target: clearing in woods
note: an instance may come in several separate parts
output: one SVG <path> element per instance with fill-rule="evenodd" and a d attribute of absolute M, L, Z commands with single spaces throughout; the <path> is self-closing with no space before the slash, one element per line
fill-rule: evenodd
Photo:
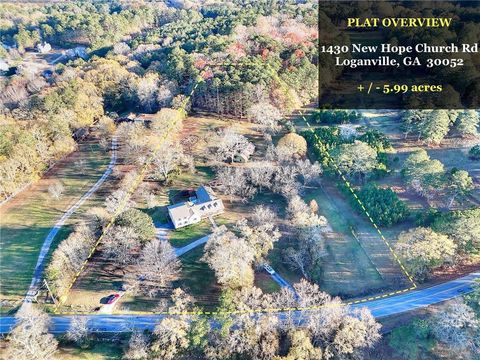
<path fill-rule="evenodd" d="M 0 279 L 0 300 L 16 300 L 23 298 L 30 284 L 39 253 L 41 247 L 47 234 L 64 212 L 82 196 L 99 178 L 105 170 L 110 160 L 110 154 L 98 145 L 98 138 L 92 137 L 79 144 L 78 150 L 68 156 L 57 164 L 41 179 L 19 194 L 0 208 L 0 227 L 1 231 L 0 242 L 0 271 L 2 275 Z M 72 224 L 78 221 L 78 215 L 92 207 L 100 201 L 107 185 L 103 184 L 97 192 L 93 194 L 67 222 L 57 235 L 50 249 L 50 254 L 60 240 L 64 239 L 71 232 Z M 59 180 L 65 189 L 61 197 L 57 200 L 53 199 L 48 190 L 49 185 Z"/>

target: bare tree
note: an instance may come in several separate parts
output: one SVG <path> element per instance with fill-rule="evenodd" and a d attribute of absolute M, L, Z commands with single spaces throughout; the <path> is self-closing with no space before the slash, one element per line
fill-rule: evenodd
<path fill-rule="evenodd" d="M 292 269 L 300 271 L 305 278 L 309 279 L 310 277 L 308 273 L 307 269 L 310 264 L 310 257 L 308 251 L 305 247 L 301 247 L 297 248 L 289 247 L 284 251 L 283 256 L 287 265 L 289 265 Z"/>
<path fill-rule="evenodd" d="M 131 50 L 130 46 L 124 42 L 120 42 L 113 45 L 113 52 L 118 55 L 127 55 Z"/>
<path fill-rule="evenodd" d="M 297 296 L 285 289 L 276 294 L 263 294 L 259 288 L 247 287 L 237 290 L 222 298 L 221 308 L 238 311 L 239 315 L 230 315 L 219 331 L 213 330 L 210 334 L 209 346 L 205 350 L 206 358 L 211 359 L 237 358 L 301 360 L 306 359 L 311 360 L 319 358 L 332 359 L 362 358 L 364 350 L 373 346 L 380 338 L 379 330 L 380 326 L 367 309 L 353 310 L 343 304 L 339 298 L 333 298 L 319 289 L 318 285 L 303 280 L 294 285 Z M 260 308 L 273 307 L 308 307 L 316 311 L 296 312 L 295 318 L 288 315 L 280 317 L 255 311 Z M 282 349 L 289 354 L 285 357 L 279 356 L 280 342 L 287 335 L 293 341 L 284 343 Z M 253 318 L 249 312 L 256 312 Z"/>
<path fill-rule="evenodd" d="M 273 228 L 275 223 L 277 220 L 277 216 L 275 212 L 269 207 L 261 205 L 257 205 L 254 209 L 251 220 L 253 226 L 262 226 L 264 225 L 270 228 Z"/>
<path fill-rule="evenodd" d="M 138 235 L 133 228 L 122 226 L 114 226 L 110 228 L 103 241 L 103 249 L 107 257 L 115 260 L 120 265 L 125 265 L 133 262 L 132 251 L 134 248 L 139 247 L 141 243 Z"/>
<path fill-rule="evenodd" d="M 290 342 L 290 348 L 286 357 L 279 358 L 279 360 L 283 359 L 288 360 L 309 360 L 322 359 L 322 349 L 314 346 L 312 343 L 311 338 L 307 330 L 301 329 L 292 329 L 288 334 Z"/>
<path fill-rule="evenodd" d="M 251 119 L 257 124 L 263 125 L 270 131 L 274 133 L 278 131 L 279 127 L 278 121 L 283 117 L 280 112 L 277 108 L 266 101 L 262 101 L 254 105 L 248 110 L 248 114 Z"/>
<path fill-rule="evenodd" d="M 275 172 L 275 167 L 272 163 L 268 162 L 262 163 L 256 163 L 254 167 L 250 167 L 248 176 L 252 184 L 253 185 L 259 188 L 260 192 L 264 188 L 270 188 L 272 184 L 272 179 Z"/>
<path fill-rule="evenodd" d="M 303 160 L 298 160 L 295 164 L 297 168 L 298 172 L 301 177 L 303 184 L 306 185 L 313 184 L 318 182 L 322 173 L 322 168 L 318 162 L 312 163 L 307 159 Z"/>
<path fill-rule="evenodd" d="M 258 320 L 252 319 L 253 318 L 243 320 L 244 323 L 240 331 L 236 334 L 237 338 L 242 340 L 239 345 L 248 349 L 247 352 L 253 359 L 268 358 L 272 358 L 280 350 L 280 341 L 278 323 L 278 317 L 270 313 L 269 315 L 263 316 Z"/>
<path fill-rule="evenodd" d="M 478 331 L 480 328 L 480 323 L 476 318 L 475 313 L 472 308 L 467 305 L 462 301 L 458 300 L 433 316 L 430 323 L 435 337 L 453 349 L 459 351 L 467 350 L 472 351 L 479 350 L 480 344 L 474 340 L 478 335 Z"/>
<path fill-rule="evenodd" d="M 188 348 L 190 344 L 188 335 L 191 327 L 191 321 L 187 316 L 181 315 L 184 313 L 193 312 L 194 298 L 181 289 L 177 288 L 172 292 L 171 299 L 171 303 L 167 311 L 172 314 L 181 314 L 175 318 L 171 317 L 163 319 L 154 329 L 154 340 L 152 343 L 152 349 L 155 355 L 163 359 L 175 359 L 180 352 Z"/>
<path fill-rule="evenodd" d="M 306 278 L 310 279 L 310 272 L 320 265 L 318 263 L 326 253 L 324 249 L 324 240 L 323 233 L 327 226 L 327 222 L 325 218 L 316 214 L 299 196 L 294 196 L 289 201 L 287 211 L 296 235 L 298 238 L 298 242 L 296 248 L 290 247 L 284 252 L 284 256 L 288 264 L 295 269 L 299 269 Z"/>
<path fill-rule="evenodd" d="M 217 188 L 224 194 L 230 197 L 231 202 L 235 196 L 239 196 L 241 200 L 245 202 L 250 198 L 254 196 L 257 190 L 250 184 L 246 175 L 246 170 L 242 168 L 234 167 L 219 167 L 217 171 L 217 176 L 218 184 Z"/>
<path fill-rule="evenodd" d="M 277 193 L 281 194 L 284 196 L 288 197 L 297 195 L 302 185 L 297 181 L 298 174 L 299 176 L 298 170 L 295 166 L 291 166 L 287 164 L 282 164 L 282 166 L 277 166 L 275 174 L 272 183 L 272 190 Z"/>
<path fill-rule="evenodd" d="M 270 209 L 263 206 L 257 206 L 254 210 L 251 222 L 250 223 L 245 219 L 239 221 L 236 226 L 242 236 L 250 247 L 255 250 L 255 259 L 256 263 L 262 262 L 264 258 L 273 247 L 274 243 L 279 240 L 281 235 L 276 225 L 276 214 Z"/>
<path fill-rule="evenodd" d="M 123 359 L 130 360 L 140 360 L 147 359 L 149 355 L 149 339 L 145 334 L 138 331 L 134 331 L 131 335 L 129 342 L 128 348 L 126 352 L 123 356 Z"/>
<path fill-rule="evenodd" d="M 25 303 L 18 312 L 16 316 L 17 323 L 8 337 L 8 345 L 6 353 L 10 359 L 27 360 L 44 360 L 53 359 L 56 352 L 58 343 L 52 335 L 48 333 L 48 328 L 50 324 L 50 320 L 48 315 L 39 309 L 35 308 L 31 303 Z"/>
<path fill-rule="evenodd" d="M 164 81 L 160 86 L 158 90 L 157 100 L 159 104 L 160 107 L 166 107 L 170 106 L 174 97 L 174 95 L 177 91 L 175 83 L 174 83 L 170 81 Z"/>
<path fill-rule="evenodd" d="M 140 79 L 136 85 L 136 94 L 140 105 L 143 110 L 150 112 L 157 110 L 158 108 L 157 98 L 158 94 L 158 75 L 151 73 Z"/>
<path fill-rule="evenodd" d="M 379 165 L 377 158 L 377 151 L 367 144 L 361 141 L 356 140 L 354 143 L 341 145 L 332 151 L 332 157 L 342 172 L 353 178 L 357 177 L 362 180 L 370 173 L 378 167 Z"/>
<path fill-rule="evenodd" d="M 68 238 L 61 242 L 57 249 L 53 253 L 52 258 L 46 272 L 47 277 L 57 297 L 61 297 L 67 293 L 70 285 L 85 261 L 88 257 L 91 250 L 96 240 L 95 233 L 95 227 L 84 224 L 80 224 L 75 228 L 74 232 L 69 235 Z"/>
<path fill-rule="evenodd" d="M 219 283 L 227 287 L 234 288 L 251 285 L 253 282 L 253 270 L 252 265 L 255 254 L 254 250 L 246 243 L 244 239 L 238 237 L 232 232 L 227 230 L 226 226 L 222 226 L 215 229 L 205 246 L 204 255 L 202 260 L 208 263 L 210 267 L 214 270 Z"/>
<path fill-rule="evenodd" d="M 342 358 L 361 355 L 362 350 L 372 347 L 381 337 L 379 332 L 381 325 L 377 323 L 374 318 L 370 313 L 368 309 L 364 308 L 357 310 L 353 310 L 342 304 L 340 298 L 332 298 L 327 294 L 321 291 L 317 285 L 301 279 L 301 282 L 294 285 L 295 290 L 298 295 L 298 307 L 315 307 L 318 311 L 306 312 L 302 313 L 303 321 L 305 328 L 311 333 L 313 343 L 322 348 L 325 358 Z"/>
<path fill-rule="evenodd" d="M 132 292 L 145 294 L 151 297 L 155 296 L 158 292 L 167 287 L 170 283 L 178 278 L 181 264 L 177 257 L 173 248 L 168 242 L 155 239 L 146 244 L 142 251 L 139 259 L 132 273 L 128 273 L 125 278 L 126 285 Z"/>
<path fill-rule="evenodd" d="M 250 149 L 252 145 L 245 136 L 237 133 L 232 127 L 226 128 L 219 132 L 217 136 L 214 137 L 212 144 L 214 151 L 214 158 L 219 161 L 225 161 L 234 162 L 235 157 Z"/>
<path fill-rule="evenodd" d="M 177 358 L 178 353 L 187 348 L 189 344 L 188 338 L 189 322 L 185 319 L 178 319 L 169 317 L 164 319 L 155 327 L 154 334 L 156 338 L 152 345 L 153 352 L 161 359 L 170 360 Z"/>
<path fill-rule="evenodd" d="M 126 191 L 127 190 L 121 189 L 117 189 L 105 199 L 105 207 L 107 211 L 111 214 L 115 214 L 127 210 L 132 206 L 132 202 L 130 200 L 131 194 Z"/>
<path fill-rule="evenodd" d="M 154 193 L 150 192 L 148 192 L 144 194 L 144 196 L 148 210 L 156 207 L 160 204 L 158 199 L 157 198 Z"/>
<path fill-rule="evenodd" d="M 229 331 L 223 335 L 212 337 L 210 346 L 205 350 L 207 359 L 230 359 L 235 358 L 240 354 L 240 358 L 255 359 L 274 359 L 280 348 L 280 334 L 278 326 L 279 321 L 277 316 L 271 314 L 263 315 L 254 318 L 247 316 L 237 316 L 233 318 L 233 322 L 234 326 L 230 327 Z"/>
<path fill-rule="evenodd" d="M 66 334 L 67 339 L 76 343 L 80 345 L 85 343 L 88 339 L 89 334 L 88 323 L 88 318 L 84 316 L 74 316 L 71 321 L 69 328 Z"/>
<path fill-rule="evenodd" d="M 159 136 L 155 136 L 154 132 L 148 131 L 143 124 L 137 123 L 123 123 L 118 126 L 117 134 L 119 139 L 123 140 L 122 151 L 122 155 L 123 153 L 128 164 L 132 164 L 143 165 L 146 161 L 151 153 L 156 147 Z M 155 131 L 156 124 L 156 120 L 152 123 L 152 127 Z"/>
<path fill-rule="evenodd" d="M 181 166 L 188 167 L 189 169 L 193 169 L 193 159 L 183 153 L 183 149 L 179 142 L 166 141 L 158 152 L 153 161 L 154 173 L 154 177 L 162 180 L 166 182 L 168 181 L 169 174 L 176 170 Z"/>

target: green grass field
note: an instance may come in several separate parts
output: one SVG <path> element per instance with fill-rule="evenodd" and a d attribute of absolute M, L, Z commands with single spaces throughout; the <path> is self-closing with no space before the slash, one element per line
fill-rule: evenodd
<path fill-rule="evenodd" d="M 0 210 L 0 223 L 1 227 L 0 240 L 1 247 L 0 258 L 0 271 L 2 275 L 0 282 L 0 298 L 14 300 L 24 296 L 29 286 L 40 249 L 46 236 L 51 228 L 67 209 L 72 205 L 94 184 L 105 170 L 111 156 L 90 140 L 89 142 L 81 143 L 78 151 L 59 163 L 48 175 L 7 203 Z M 81 208 L 68 220 L 66 225 L 56 237 L 52 245 L 51 250 L 70 233 L 72 225 L 82 212 L 102 202 L 102 191 L 105 185 L 102 185 L 98 192 L 85 202 Z M 61 181 L 65 189 L 61 198 L 57 201 L 51 198 L 48 192 L 48 186 L 53 179 Z M 74 163 L 80 159 L 86 160 L 86 165 L 81 169 Z"/>
<path fill-rule="evenodd" d="M 220 294 L 220 286 L 217 284 L 214 272 L 209 267 L 206 263 L 200 260 L 203 255 L 203 246 L 200 246 L 187 253 L 180 258 L 182 265 L 182 278 L 173 285 L 184 288 L 197 300 L 197 303 L 206 309 L 213 310 L 218 303 L 218 298 Z"/>
<path fill-rule="evenodd" d="M 104 341 L 98 340 L 92 342 L 87 348 L 83 348 L 70 346 L 60 346 L 58 353 L 56 354 L 56 358 L 60 360 L 118 360 L 122 358 L 123 351 L 122 346 L 119 346 L 118 341 L 110 341 L 106 342 Z"/>
<path fill-rule="evenodd" d="M 360 294 L 372 289 L 381 288 L 384 284 L 380 275 L 364 250 L 351 234 L 351 227 L 357 227 L 362 220 L 357 217 L 349 216 L 354 210 L 342 199 L 336 196 L 332 199 L 323 189 L 319 188 L 305 195 L 305 200 L 308 201 L 315 199 L 319 207 L 319 213 L 326 217 L 334 233 L 327 234 L 326 239 L 326 248 L 328 255 L 323 259 L 322 280 L 319 284 L 322 290 L 334 295 L 339 295 L 350 296 Z"/>
<path fill-rule="evenodd" d="M 211 224 L 208 219 L 204 219 L 199 223 L 191 225 L 186 227 L 171 231 L 169 238 L 171 245 L 175 247 L 182 247 L 210 233 L 211 233 Z"/>

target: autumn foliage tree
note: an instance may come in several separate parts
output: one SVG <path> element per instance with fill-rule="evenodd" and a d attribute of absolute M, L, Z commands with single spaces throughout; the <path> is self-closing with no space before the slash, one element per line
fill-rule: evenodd
<path fill-rule="evenodd" d="M 295 133 L 289 133 L 282 137 L 278 142 L 277 148 L 286 153 L 292 155 L 305 156 L 307 149 L 307 142 L 302 136 Z"/>
<path fill-rule="evenodd" d="M 202 259 L 214 270 L 218 281 L 223 286 L 234 289 L 252 285 L 254 276 L 252 265 L 255 257 L 255 252 L 253 248 L 249 246 L 245 239 L 237 237 L 233 232 L 227 230 L 224 225 L 214 230 L 205 246 L 204 255 Z"/>
<path fill-rule="evenodd" d="M 453 263 L 456 250 L 456 244 L 447 236 L 436 232 L 429 228 L 418 227 L 401 233 L 395 246 L 395 249 L 402 258 L 406 267 L 413 276 L 420 280 L 425 280 L 430 275 L 432 271 L 440 266 Z"/>

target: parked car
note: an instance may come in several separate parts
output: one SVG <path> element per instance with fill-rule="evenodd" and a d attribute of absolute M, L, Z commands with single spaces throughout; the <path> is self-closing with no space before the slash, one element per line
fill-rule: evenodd
<path fill-rule="evenodd" d="M 275 271 L 272 267 L 267 264 L 264 264 L 263 267 L 268 273 L 272 275 L 273 273 L 274 275 Z"/>
<path fill-rule="evenodd" d="M 111 295 L 110 294 L 107 298 L 106 303 L 108 305 L 114 304 L 121 296 L 120 294 L 116 293 Z"/>

